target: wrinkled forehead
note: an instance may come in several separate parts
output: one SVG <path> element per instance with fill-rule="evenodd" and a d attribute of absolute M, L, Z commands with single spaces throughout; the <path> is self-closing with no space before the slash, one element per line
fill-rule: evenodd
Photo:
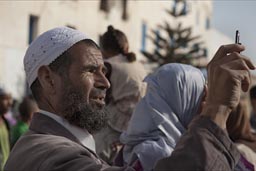
<path fill-rule="evenodd" d="M 100 50 L 98 47 L 90 44 L 89 45 L 82 42 L 80 42 L 70 49 L 69 53 L 73 60 L 73 63 L 75 63 L 78 65 L 84 65 L 88 64 L 95 65 L 103 65 L 104 63 L 101 51 Z"/>
<path fill-rule="evenodd" d="M 88 62 L 96 64 L 104 64 L 103 55 L 102 57 L 102 52 L 100 51 L 101 50 L 95 47 L 90 47 L 92 48 L 87 48 L 86 51 L 86 56 L 88 60 Z"/>

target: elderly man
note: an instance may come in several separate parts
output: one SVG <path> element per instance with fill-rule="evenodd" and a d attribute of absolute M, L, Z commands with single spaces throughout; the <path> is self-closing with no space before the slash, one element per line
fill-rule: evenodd
<path fill-rule="evenodd" d="M 100 50 L 95 43 L 79 31 L 64 27 L 60 27 L 47 31 L 40 36 L 29 46 L 24 59 L 24 64 L 28 83 L 36 100 L 41 110 L 33 116 L 29 130 L 24 136 L 20 138 L 14 147 L 6 164 L 5 170 L 56 170 L 62 171 L 65 170 L 75 171 L 74 170 L 92 171 L 107 170 L 140 170 L 139 164 L 135 163 L 133 167 L 120 168 L 106 165 L 95 153 L 95 145 L 94 140 L 91 134 L 99 130 L 105 126 L 107 117 L 107 113 L 104 109 L 104 100 L 106 91 L 110 86 L 108 81 L 105 76 L 106 71 Z M 202 169 L 209 170 L 232 170 L 239 159 L 239 154 L 238 152 L 224 131 L 227 118 L 232 108 L 238 104 L 242 84 L 243 91 L 247 90 L 250 82 L 249 69 L 255 69 L 250 61 L 240 55 L 238 52 L 243 51 L 244 47 L 240 45 L 227 45 L 219 49 L 209 66 L 209 96 L 207 100 L 206 106 L 201 116 L 195 120 L 181 140 L 171 157 L 161 161 L 157 164 L 156 169 L 163 170 Z M 215 165 L 207 159 L 217 159 Z M 202 151 L 199 153 L 195 150 Z"/>

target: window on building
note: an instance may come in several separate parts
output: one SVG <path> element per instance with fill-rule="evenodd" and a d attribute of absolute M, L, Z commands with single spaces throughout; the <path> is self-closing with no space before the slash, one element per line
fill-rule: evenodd
<path fill-rule="evenodd" d="M 156 40 L 155 38 L 156 42 L 156 45 L 155 52 L 159 52 L 159 48 L 158 44 L 160 39 L 160 34 L 159 30 L 156 30 Z"/>
<path fill-rule="evenodd" d="M 208 49 L 206 48 L 203 49 L 204 57 L 208 57 Z"/>
<path fill-rule="evenodd" d="M 29 32 L 28 43 L 30 44 L 36 37 L 38 33 L 38 23 L 39 17 L 34 15 L 30 15 L 29 18 Z"/>
<path fill-rule="evenodd" d="M 206 29 L 210 29 L 211 25 L 210 24 L 210 20 L 207 16 L 206 21 Z"/>
<path fill-rule="evenodd" d="M 109 0 L 101 0 L 100 3 L 100 10 L 101 10 L 107 13 L 110 11 L 110 7 Z"/>
<path fill-rule="evenodd" d="M 172 11 L 175 17 L 176 13 L 177 3 L 175 0 L 172 5 Z"/>
<path fill-rule="evenodd" d="M 181 15 L 186 15 L 188 10 L 188 8 L 187 1 L 184 1 L 183 7 L 181 13 Z"/>
<path fill-rule="evenodd" d="M 189 5 L 187 1 L 185 0 L 186 1 L 182 1 L 182 3 L 179 3 L 180 0 L 174 0 L 172 3 L 171 10 L 173 15 L 176 16 L 182 16 L 187 14 L 189 9 L 189 7 L 188 9 Z"/>
<path fill-rule="evenodd" d="M 127 0 L 123 0 L 122 3 L 123 7 L 122 18 L 124 20 L 128 20 L 128 16 L 127 5 L 128 1 Z"/>
<path fill-rule="evenodd" d="M 141 45 L 141 49 L 142 53 L 144 51 L 146 51 L 146 45 L 147 31 L 147 27 L 146 23 L 142 23 L 142 34 Z"/>

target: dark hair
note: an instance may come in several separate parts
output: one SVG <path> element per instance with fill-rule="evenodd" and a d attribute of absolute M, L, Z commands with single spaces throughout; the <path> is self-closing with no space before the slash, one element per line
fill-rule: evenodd
<path fill-rule="evenodd" d="M 100 43 L 101 47 L 103 50 L 112 52 L 119 53 L 123 54 L 127 59 L 130 62 L 132 62 L 136 60 L 136 56 L 135 53 L 131 52 L 126 52 L 126 48 L 125 50 L 126 45 L 128 45 L 128 41 L 126 35 L 122 32 L 120 30 L 114 29 L 114 27 L 110 25 L 108 28 L 107 32 L 105 32 L 101 38 L 101 42 Z"/>
<path fill-rule="evenodd" d="M 256 86 L 252 86 L 254 87 L 251 87 L 250 92 L 250 98 L 252 99 L 256 99 Z"/>
<path fill-rule="evenodd" d="M 68 73 L 69 68 L 72 63 L 72 61 L 70 57 L 72 54 L 68 53 L 70 48 L 67 50 L 53 61 L 53 62 L 49 64 L 50 69 L 55 72 L 59 75 L 63 77 L 67 77 L 68 76 L 67 72 Z M 31 88 L 31 91 L 36 101 L 38 102 L 40 99 L 41 94 L 40 93 L 42 88 L 40 83 L 38 79 L 36 79 L 32 84 L 30 88 Z M 85 40 L 80 41 L 75 44 L 82 42 L 86 44 L 86 46 L 91 47 L 95 47 L 93 48 L 99 49 L 99 46 L 93 41 L 89 39 L 85 39 Z M 74 45 L 71 47 L 72 48 Z"/>
<path fill-rule="evenodd" d="M 22 120 L 26 122 L 30 119 L 32 112 L 34 112 L 37 106 L 36 101 L 32 98 L 34 97 L 28 96 L 26 97 L 22 100 L 22 101 L 19 106 L 19 112 Z"/>

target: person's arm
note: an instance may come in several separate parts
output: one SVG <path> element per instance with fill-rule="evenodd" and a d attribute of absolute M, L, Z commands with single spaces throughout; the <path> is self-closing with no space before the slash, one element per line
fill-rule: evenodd
<path fill-rule="evenodd" d="M 226 128 L 226 121 L 232 109 L 236 107 L 240 99 L 241 87 L 244 92 L 248 90 L 250 83 L 250 76 L 249 69 L 256 69 L 249 59 L 238 53 L 244 50 L 244 46 L 233 44 L 231 45 L 221 46 L 209 64 L 207 69 L 208 71 L 208 84 L 209 90 L 205 105 L 201 114 L 199 117 L 192 121 L 186 133 L 181 138 L 170 157 L 161 160 L 156 164 L 155 169 L 156 171 L 163 170 L 233 170 L 238 161 L 240 156 L 238 151 L 230 140 L 225 130 Z"/>
<path fill-rule="evenodd" d="M 170 157 L 160 160 L 157 164 L 155 168 L 156 171 L 170 170 L 223 170 L 228 171 L 233 169 L 241 156 L 235 146 L 228 137 L 225 131 L 224 131 L 219 127 L 210 119 L 204 116 L 199 116 L 193 120 L 189 127 L 188 131 L 182 136 Z"/>

